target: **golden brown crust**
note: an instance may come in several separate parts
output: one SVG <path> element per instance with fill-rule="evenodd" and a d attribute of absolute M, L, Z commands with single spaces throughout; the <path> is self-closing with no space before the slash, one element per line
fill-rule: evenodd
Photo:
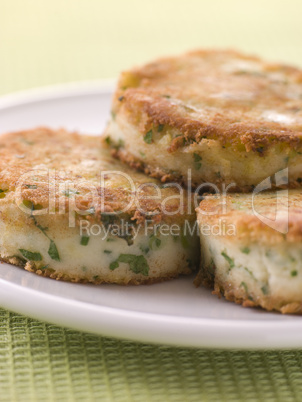
<path fill-rule="evenodd" d="M 285 301 L 277 297 L 272 297 L 269 295 L 256 296 L 253 294 L 249 294 L 244 288 L 233 285 L 231 281 L 222 280 L 216 272 L 215 265 L 210 267 L 206 267 L 200 270 L 194 282 L 196 286 L 203 285 L 206 287 L 213 289 L 212 293 L 220 298 L 223 296 L 226 300 L 240 304 L 244 307 L 260 307 L 270 311 L 278 311 L 284 314 L 302 314 L 302 303 Z"/>
<path fill-rule="evenodd" d="M 6 134 L 0 136 L 0 189 L 7 194 L 22 194 L 18 199 L 29 201 L 37 207 L 44 208 L 52 207 L 55 211 L 62 210 L 68 212 L 70 207 L 82 211 L 93 211 L 87 215 L 87 219 L 100 222 L 106 213 L 118 212 L 126 207 L 127 211 L 117 217 L 121 219 L 134 220 L 139 217 L 140 221 L 147 217 L 157 223 L 161 221 L 168 223 L 175 218 L 180 222 L 195 217 L 184 214 L 168 215 L 163 210 L 162 201 L 172 195 L 176 195 L 176 190 L 171 188 L 161 188 L 159 199 L 152 199 L 155 190 L 152 185 L 160 183 L 128 168 L 111 157 L 107 150 L 95 146 L 96 137 L 88 136 L 81 136 L 76 133 L 69 133 L 64 130 L 53 130 L 42 127 L 37 129 Z M 170 212 L 177 211 L 179 206 L 178 202 L 176 198 L 164 204 L 165 211 Z M 117 171 L 127 175 L 126 178 L 107 171 Z M 101 177 L 102 173 L 105 184 L 101 185 Z M 134 187 L 132 187 L 128 177 L 133 181 Z M 151 183 L 150 187 L 145 185 Z"/>
<path fill-rule="evenodd" d="M 188 178 L 183 176 L 175 171 L 168 171 L 158 166 L 155 167 L 148 163 L 146 163 L 132 155 L 125 147 L 111 148 L 111 155 L 126 164 L 132 168 L 142 172 L 151 177 L 159 180 L 163 183 L 170 182 L 177 183 L 188 189 Z M 228 188 L 228 193 L 250 193 L 255 189 L 255 185 L 242 185 L 232 183 Z M 208 180 L 202 180 L 196 181 L 192 176 L 190 179 L 190 185 L 193 190 L 197 189 L 201 183 L 206 182 L 213 183 Z M 299 180 L 291 180 L 286 188 L 293 189 L 301 188 L 301 181 L 299 177 Z M 222 177 L 220 178 L 215 177 L 215 184 L 218 189 L 223 189 L 227 186 Z M 201 192 L 213 192 L 213 188 L 210 184 L 208 187 L 204 185 Z M 276 186 L 276 182 L 271 182 L 271 188 L 272 190 L 285 188 L 282 185 Z"/>
<path fill-rule="evenodd" d="M 302 195 L 300 190 L 289 190 L 287 200 L 287 191 L 283 194 L 276 192 L 264 192 L 255 197 L 253 203 L 254 209 L 260 216 L 254 213 L 252 207 L 252 194 L 232 194 L 224 196 L 205 196 L 197 209 L 199 224 L 214 225 L 221 220 L 226 226 L 234 225 L 236 232 L 235 238 L 233 232 L 227 232 L 223 233 L 225 240 L 229 240 L 248 244 L 253 243 L 272 245 L 281 244 L 285 242 L 292 243 L 300 243 L 302 240 Z M 268 226 L 275 217 L 275 211 L 276 207 L 279 214 L 277 220 L 273 223 L 274 227 Z M 268 218 L 263 222 L 260 217 Z M 288 216 L 287 213 L 287 204 L 288 206 Z"/>
<path fill-rule="evenodd" d="M 106 281 L 99 278 L 97 280 L 92 277 L 83 277 L 73 275 L 71 276 L 67 274 L 48 268 L 42 270 L 36 267 L 34 262 L 28 262 L 24 263 L 17 257 L 12 257 L 8 258 L 0 257 L 0 261 L 1 263 L 5 262 L 19 267 L 36 274 L 40 276 L 47 277 L 52 279 L 70 282 L 75 283 L 91 283 L 96 285 L 103 284 L 112 284 L 112 281 Z M 169 280 L 175 279 L 181 275 L 187 275 L 193 273 L 189 268 L 187 272 L 181 271 L 181 273 L 176 271 L 170 274 L 164 276 L 153 278 L 129 278 L 125 279 L 121 278 L 118 282 L 116 279 L 113 283 L 121 285 L 149 285 L 163 282 Z"/>
<path fill-rule="evenodd" d="M 169 182 L 175 182 L 186 186 L 185 180 L 182 176 L 171 173 L 173 172 L 168 172 L 164 170 L 159 167 L 154 168 L 154 167 L 141 161 L 134 157 L 131 153 L 127 152 L 125 148 L 120 148 L 116 149 L 112 149 L 111 154 L 116 158 L 127 164 L 132 168 L 143 172 L 149 176 L 161 180 L 162 183 Z"/>
<path fill-rule="evenodd" d="M 142 135 L 154 126 L 163 125 L 181 132 L 182 136 L 174 139 L 169 148 L 171 153 L 191 142 L 199 143 L 203 138 L 219 140 L 223 145 L 229 144 L 236 150 L 238 146 L 244 146 L 247 152 L 251 151 L 263 156 L 268 148 L 277 143 L 287 144 L 294 150 L 302 149 L 302 71 L 293 67 L 266 63 L 258 58 L 231 51 L 200 50 L 178 57 L 162 59 L 122 74 L 113 102 L 113 114 L 124 114 L 128 120 L 138 127 Z"/>

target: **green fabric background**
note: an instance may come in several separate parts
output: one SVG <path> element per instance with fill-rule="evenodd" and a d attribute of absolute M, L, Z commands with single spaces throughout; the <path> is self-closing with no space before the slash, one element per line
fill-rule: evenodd
<path fill-rule="evenodd" d="M 223 0 L 144 0 L 86 0 L 0 0 L 0 94 L 57 83 L 116 77 L 121 70 L 161 55 L 171 54 L 198 47 L 233 47 L 264 56 L 271 60 L 290 62 L 302 66 L 301 40 L 302 36 L 302 2 L 298 0 L 265 1 Z M 240 352 L 188 349 L 140 344 L 99 337 L 47 324 L 0 309 L 0 401 L 96 401 L 298 401 L 302 400 L 302 353 L 298 351 L 258 352 Z"/>

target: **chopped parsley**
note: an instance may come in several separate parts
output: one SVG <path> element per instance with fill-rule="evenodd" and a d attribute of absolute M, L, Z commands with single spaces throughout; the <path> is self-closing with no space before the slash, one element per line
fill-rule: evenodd
<path fill-rule="evenodd" d="M 250 252 L 250 248 L 248 247 L 243 247 L 242 249 L 241 247 L 241 252 L 247 254 L 251 253 Z"/>
<path fill-rule="evenodd" d="M 202 166 L 201 161 L 202 159 L 200 155 L 196 153 L 193 153 L 194 163 L 194 168 L 197 170 L 199 170 L 201 167 Z"/>
<path fill-rule="evenodd" d="M 150 248 L 146 246 L 140 246 L 140 250 L 145 254 L 147 254 L 150 250 Z"/>
<path fill-rule="evenodd" d="M 224 250 L 221 254 L 226 260 L 229 263 L 230 269 L 234 268 L 235 264 L 234 263 L 234 259 L 233 259 L 227 255 L 227 254 Z"/>
<path fill-rule="evenodd" d="M 104 250 L 104 253 L 106 254 L 110 254 L 113 252 L 109 250 Z"/>
<path fill-rule="evenodd" d="M 265 286 L 261 287 L 261 289 L 264 295 L 268 294 L 268 289 L 267 285 L 263 285 Z"/>
<path fill-rule="evenodd" d="M 40 253 L 38 252 L 33 252 L 23 249 L 19 249 L 20 252 L 25 259 L 33 261 L 41 261 L 42 259 L 42 257 Z"/>
<path fill-rule="evenodd" d="M 69 189 L 67 190 L 66 190 L 62 192 L 65 196 L 69 198 L 73 195 L 79 194 L 79 192 L 77 190 Z"/>
<path fill-rule="evenodd" d="M 252 278 L 253 276 L 253 279 L 256 279 L 253 273 L 252 274 L 252 270 L 251 272 L 247 267 L 244 267 L 244 271 L 245 270 L 249 273 Z"/>
<path fill-rule="evenodd" d="M 113 270 L 119 267 L 119 265 L 118 261 L 113 261 L 110 265 L 109 267 L 111 269 L 109 270 Z"/>
<path fill-rule="evenodd" d="M 183 233 L 181 233 L 180 236 L 181 243 L 183 247 L 183 248 L 188 249 L 190 245 L 189 242 L 188 237 Z"/>
<path fill-rule="evenodd" d="M 157 237 L 155 235 L 151 235 L 149 242 L 149 246 L 151 250 L 154 249 L 159 248 L 161 245 L 161 240 Z"/>
<path fill-rule="evenodd" d="M 88 236 L 82 236 L 81 239 L 80 244 L 83 246 L 87 246 L 90 239 L 90 237 Z"/>
<path fill-rule="evenodd" d="M 298 275 L 298 274 L 297 270 L 293 270 L 292 272 L 291 270 L 291 276 L 293 277 Z"/>
<path fill-rule="evenodd" d="M 6 192 L 9 190 L 4 190 L 0 189 L 0 199 L 1 199 L 6 197 Z"/>
<path fill-rule="evenodd" d="M 129 266 L 130 270 L 136 274 L 141 274 L 145 276 L 148 276 L 149 271 L 149 267 L 147 261 L 143 255 L 139 255 L 139 256 L 131 254 L 121 254 L 116 261 L 113 261 L 110 265 L 110 270 L 113 270 L 119 267 L 119 263 L 124 263 L 129 264 Z"/>
<path fill-rule="evenodd" d="M 151 129 L 150 131 L 148 131 L 144 137 L 144 141 L 148 144 L 150 144 L 154 141 L 153 140 L 152 138 L 153 134 Z"/>
<path fill-rule="evenodd" d="M 247 294 L 248 291 L 248 287 L 246 283 L 245 282 L 241 282 L 240 287 L 244 287 L 244 288 Z"/>
<path fill-rule="evenodd" d="M 107 145 L 111 145 L 112 142 L 110 136 L 108 136 L 105 138 L 105 142 Z"/>
<path fill-rule="evenodd" d="M 60 261 L 60 258 L 56 245 L 52 239 L 50 242 L 50 244 L 49 248 L 48 253 L 51 258 L 56 261 Z"/>
<path fill-rule="evenodd" d="M 164 125 L 163 124 L 159 124 L 157 128 L 158 133 L 159 132 L 162 132 L 164 128 Z"/>

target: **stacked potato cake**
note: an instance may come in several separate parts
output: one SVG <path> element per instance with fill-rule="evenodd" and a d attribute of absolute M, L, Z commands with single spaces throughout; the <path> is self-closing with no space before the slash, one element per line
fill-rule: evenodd
<path fill-rule="evenodd" d="M 40 275 L 77 282 L 136 284 L 157 282 L 193 272 L 201 261 L 195 283 L 212 287 L 215 293 L 245 306 L 257 306 L 286 313 L 302 313 L 302 194 L 302 71 L 294 67 L 266 63 L 258 58 L 226 50 L 221 51 L 203 50 L 161 60 L 122 73 L 112 102 L 111 119 L 102 137 L 101 146 L 96 146 L 96 137 L 82 136 L 62 130 L 55 131 L 43 128 L 0 136 L 0 258 Z"/>
<path fill-rule="evenodd" d="M 95 137 L 83 136 L 61 130 L 55 131 L 43 128 L 13 133 L 0 136 L 0 255 L 2 260 L 25 268 L 40 275 L 76 282 L 135 284 L 156 282 L 192 272 L 198 263 L 199 255 L 199 240 L 196 232 L 186 232 L 186 225 L 195 222 L 194 209 L 184 201 L 180 210 L 179 189 L 162 185 L 157 181 L 129 168 L 112 158 L 107 151 L 97 146 Z M 173 231 L 168 230 L 173 224 Z"/>
<path fill-rule="evenodd" d="M 121 159 L 164 181 L 177 181 L 186 184 L 189 178 L 195 188 L 207 182 L 220 188 L 224 185 L 231 186 L 232 191 L 249 191 L 262 180 L 287 166 L 291 167 L 289 180 L 292 187 L 299 185 L 301 178 L 302 148 L 302 71 L 288 66 L 268 64 L 257 58 L 247 56 L 231 51 L 197 51 L 178 57 L 161 59 L 146 66 L 122 73 L 113 100 L 111 121 L 107 128 L 105 137 L 107 142 Z"/>
<path fill-rule="evenodd" d="M 112 154 L 131 166 L 165 182 L 177 182 L 200 193 L 207 191 L 216 195 L 205 195 L 197 210 L 201 244 L 201 267 L 195 282 L 211 286 L 215 293 L 246 306 L 261 306 L 269 310 L 275 309 L 285 313 L 302 311 L 302 256 L 301 241 L 302 225 L 301 190 L 286 190 L 288 188 L 302 188 L 302 71 L 291 66 L 267 63 L 258 58 L 248 56 L 232 51 L 201 50 L 178 57 L 164 58 L 144 66 L 122 73 L 112 103 L 111 119 L 103 137 L 103 143 L 112 150 Z M 285 189 L 282 194 L 278 188 Z"/>

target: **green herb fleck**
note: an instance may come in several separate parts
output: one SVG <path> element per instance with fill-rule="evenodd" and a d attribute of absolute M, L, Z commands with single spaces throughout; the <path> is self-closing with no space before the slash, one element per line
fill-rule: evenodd
<path fill-rule="evenodd" d="M 22 254 L 25 259 L 33 261 L 41 261 L 42 259 L 42 257 L 40 253 L 38 252 L 33 252 L 23 249 L 19 249 L 20 253 Z"/>
<path fill-rule="evenodd" d="M 153 134 L 151 129 L 150 131 L 148 131 L 144 137 L 144 141 L 148 144 L 150 144 L 154 141 L 153 140 L 152 138 Z"/>
<path fill-rule="evenodd" d="M 229 264 L 231 270 L 235 265 L 234 262 L 234 259 L 233 259 L 227 255 L 225 251 L 224 250 L 221 254 L 226 260 Z"/>
<path fill-rule="evenodd" d="M 149 242 L 149 246 L 151 250 L 154 249 L 159 248 L 161 245 L 161 240 L 157 237 L 155 235 L 151 235 Z"/>
<path fill-rule="evenodd" d="M 251 253 L 250 252 L 250 248 L 248 247 L 243 247 L 242 249 L 241 247 L 241 252 L 247 254 Z"/>
<path fill-rule="evenodd" d="M 140 155 L 144 158 L 146 157 L 144 156 L 146 156 L 144 152 L 140 151 L 139 150 Z"/>
<path fill-rule="evenodd" d="M 164 128 L 164 125 L 163 124 L 159 124 L 157 130 L 158 132 L 162 132 Z"/>
<path fill-rule="evenodd" d="M 39 268 L 41 270 L 47 269 L 49 266 L 49 264 L 48 264 L 46 265 L 45 265 Z"/>
<path fill-rule="evenodd" d="M 25 184 L 26 188 L 31 189 L 37 189 L 37 185 L 26 185 Z"/>
<path fill-rule="evenodd" d="M 112 147 L 117 150 L 118 150 L 123 147 L 124 147 L 124 141 L 122 139 L 118 139 L 117 143 L 113 144 L 111 142 Z"/>
<path fill-rule="evenodd" d="M 6 192 L 9 190 L 4 190 L 0 189 L 0 199 L 2 199 L 6 197 Z"/>
<path fill-rule="evenodd" d="M 292 272 L 291 270 L 291 276 L 293 277 L 298 275 L 298 274 L 297 270 L 293 270 Z"/>
<path fill-rule="evenodd" d="M 263 285 L 265 286 L 261 287 L 261 289 L 264 295 L 268 294 L 268 289 L 267 285 Z"/>
<path fill-rule="evenodd" d="M 143 255 L 135 256 L 137 255 L 129 254 L 121 254 L 116 261 L 112 262 L 110 265 L 110 269 L 113 270 L 119 267 L 119 263 L 124 263 L 129 264 L 129 266 L 130 270 L 134 272 L 136 274 L 141 274 L 145 276 L 148 276 L 149 271 L 149 267 L 147 261 Z"/>
<path fill-rule="evenodd" d="M 109 242 L 113 242 L 116 240 L 112 238 L 107 238 L 107 240 L 105 241 Z"/>
<path fill-rule="evenodd" d="M 66 190 L 62 192 L 65 196 L 69 198 L 73 195 L 79 194 L 79 192 L 77 190 L 69 189 L 67 190 Z"/>
<path fill-rule="evenodd" d="M 113 270 L 119 267 L 119 265 L 118 261 L 113 261 L 110 265 L 109 267 L 111 269 L 109 270 Z"/>
<path fill-rule="evenodd" d="M 60 261 L 60 257 L 55 243 L 52 239 L 50 242 L 50 244 L 49 248 L 48 253 L 51 258 L 56 261 Z"/>
<path fill-rule="evenodd" d="M 120 96 L 118 99 L 119 101 L 123 101 L 124 100 L 124 96 Z"/>
<path fill-rule="evenodd" d="M 246 294 L 248 291 L 248 287 L 246 283 L 245 282 L 241 282 L 240 287 L 244 287 Z"/>
<path fill-rule="evenodd" d="M 83 246 L 87 246 L 90 239 L 90 237 L 88 236 L 82 236 L 81 239 L 80 244 Z"/>
<path fill-rule="evenodd" d="M 104 253 L 106 254 L 110 254 L 113 252 L 109 250 L 104 250 Z"/>
<path fill-rule="evenodd" d="M 99 275 L 95 275 L 97 276 L 93 276 L 93 280 L 96 281 L 99 279 Z"/>
<path fill-rule="evenodd" d="M 244 271 L 245 269 L 250 275 L 252 277 L 255 279 L 256 279 L 252 272 L 253 271 L 251 271 L 246 267 L 244 267 Z"/>
<path fill-rule="evenodd" d="M 194 162 L 198 162 L 202 160 L 202 158 L 199 154 L 195 153 L 193 153 L 194 161 Z"/>
<path fill-rule="evenodd" d="M 202 165 L 200 161 L 202 160 L 201 156 L 199 154 L 195 153 L 193 153 L 194 163 L 194 167 L 197 171 L 198 170 L 200 169 Z"/>
<path fill-rule="evenodd" d="M 146 246 L 140 246 L 140 250 L 145 254 L 147 254 L 150 250 L 150 248 Z"/>
<path fill-rule="evenodd" d="M 183 248 L 187 249 L 189 248 L 189 244 L 188 237 L 183 233 L 181 233 L 180 236 L 181 243 L 183 247 Z"/>
<path fill-rule="evenodd" d="M 261 154 L 264 152 L 264 146 L 258 146 L 260 147 L 256 148 L 256 151 Z"/>
<path fill-rule="evenodd" d="M 105 142 L 107 145 L 111 145 L 112 143 L 110 136 L 108 136 L 105 138 Z"/>

